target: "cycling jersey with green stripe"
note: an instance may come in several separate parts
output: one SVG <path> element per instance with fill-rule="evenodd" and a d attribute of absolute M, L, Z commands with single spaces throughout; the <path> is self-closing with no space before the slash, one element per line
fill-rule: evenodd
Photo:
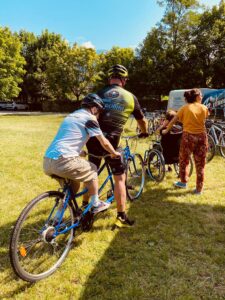
<path fill-rule="evenodd" d="M 130 115 L 133 114 L 136 120 L 140 120 L 138 119 L 143 119 L 144 116 L 139 103 L 137 99 L 133 94 L 128 91 L 117 85 L 111 85 L 107 86 L 98 92 L 98 95 L 103 99 L 105 106 L 104 112 L 100 115 L 99 124 L 101 129 L 104 133 L 112 135 L 117 135 L 119 136 L 122 132 L 125 124 Z"/>

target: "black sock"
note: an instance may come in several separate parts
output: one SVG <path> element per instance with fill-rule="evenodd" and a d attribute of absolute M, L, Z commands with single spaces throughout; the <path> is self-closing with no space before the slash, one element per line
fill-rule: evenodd
<path fill-rule="evenodd" d="M 121 217 L 124 221 L 126 219 L 126 215 L 125 212 L 118 212 L 117 215 L 117 217 Z"/>

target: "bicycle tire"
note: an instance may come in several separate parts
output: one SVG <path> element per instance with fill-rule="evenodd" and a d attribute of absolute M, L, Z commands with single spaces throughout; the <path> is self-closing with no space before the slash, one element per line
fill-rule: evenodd
<path fill-rule="evenodd" d="M 163 149 L 161 143 L 159 142 L 155 142 L 152 147 L 154 147 L 152 148 L 160 152 L 161 153 L 163 153 Z"/>
<path fill-rule="evenodd" d="M 23 210 L 17 220 L 12 232 L 10 242 L 10 261 L 13 269 L 17 276 L 26 281 L 31 282 L 36 282 L 49 276 L 56 271 L 63 262 L 70 250 L 74 235 L 74 229 L 72 229 L 65 234 L 62 234 L 55 238 L 55 244 L 45 241 L 43 237 L 44 232 L 46 232 L 45 239 L 47 239 L 47 233 L 49 239 L 54 230 L 53 218 L 49 217 L 54 215 L 48 212 L 50 207 L 53 213 L 53 199 L 55 199 L 54 209 L 58 210 L 56 203 L 57 203 L 64 198 L 64 193 L 56 191 L 48 191 L 38 196 L 32 200 L 28 204 Z M 74 216 L 72 207 L 69 204 L 68 207 L 64 213 L 64 217 L 59 230 L 62 230 L 74 223 Z M 65 249 L 62 249 L 62 253 L 60 255 L 60 244 L 67 236 L 68 238 L 65 245 Z M 30 240 L 20 241 L 26 234 L 29 239 L 35 235 L 35 240 Z M 46 222 L 45 212 L 49 216 Z M 39 209 L 39 214 L 34 210 Z M 48 268 L 52 261 L 54 263 Z M 31 254 L 34 258 L 30 258 Z M 47 202 L 48 199 L 52 200 Z"/>
<path fill-rule="evenodd" d="M 194 166 L 193 158 L 191 157 L 190 157 L 189 166 L 189 175 L 188 175 L 190 178 L 193 172 Z M 174 169 L 178 177 L 179 177 L 179 163 L 175 163 L 173 164 L 174 168 Z"/>
<path fill-rule="evenodd" d="M 159 183 L 160 182 L 162 182 L 165 176 L 165 164 L 164 159 L 160 151 L 156 150 L 157 149 L 153 149 L 149 151 L 147 159 L 147 172 L 151 179 Z"/>
<path fill-rule="evenodd" d="M 219 150 L 222 157 L 225 158 L 225 132 L 224 132 L 220 135 L 219 140 Z"/>
<path fill-rule="evenodd" d="M 214 158 L 216 151 L 216 147 L 215 142 L 211 135 L 207 135 L 208 139 L 208 147 L 206 159 L 206 163 L 208 163 Z"/>
<path fill-rule="evenodd" d="M 153 120 L 149 119 L 148 122 L 148 128 L 147 126 L 148 130 L 149 135 L 153 135 L 154 131 L 154 125 Z"/>
<path fill-rule="evenodd" d="M 145 172 L 144 163 L 142 158 L 140 154 L 134 153 L 136 154 L 134 154 L 128 158 L 126 165 L 126 190 L 128 198 L 132 201 L 138 198 L 141 194 L 142 193 L 145 181 Z"/>

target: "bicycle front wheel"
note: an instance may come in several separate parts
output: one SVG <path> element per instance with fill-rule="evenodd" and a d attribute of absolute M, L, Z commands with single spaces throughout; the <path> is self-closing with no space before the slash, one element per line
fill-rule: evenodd
<path fill-rule="evenodd" d="M 74 217 L 72 208 L 70 206 L 65 210 L 62 222 L 59 225 L 56 221 L 55 216 L 60 204 L 63 200 L 65 194 L 55 191 L 51 191 L 40 195 L 32 200 L 24 209 L 20 215 L 13 230 L 10 243 L 10 258 L 11 264 L 16 274 L 22 279 L 29 282 L 35 282 L 44 278 L 52 274 L 62 263 L 66 257 L 70 249 L 73 239 L 74 229 L 70 230 L 63 234 L 60 234 L 54 238 L 56 225 L 59 232 L 64 230 L 74 223 Z"/>
<path fill-rule="evenodd" d="M 133 200 L 137 199 L 141 194 L 143 190 L 145 179 L 145 172 L 143 160 L 140 154 L 134 154 L 128 158 L 126 168 L 126 189 L 128 198 L 132 201 Z"/>
<path fill-rule="evenodd" d="M 215 156 L 216 148 L 214 140 L 211 135 L 208 135 L 208 149 L 206 159 L 206 163 L 209 163 L 213 158 Z"/>
<path fill-rule="evenodd" d="M 153 149 L 149 151 L 149 152 L 147 160 L 147 168 L 148 166 L 147 172 L 151 179 L 157 182 L 160 182 L 164 179 L 165 175 L 165 164 L 164 159 L 162 155 L 159 150 Z"/>

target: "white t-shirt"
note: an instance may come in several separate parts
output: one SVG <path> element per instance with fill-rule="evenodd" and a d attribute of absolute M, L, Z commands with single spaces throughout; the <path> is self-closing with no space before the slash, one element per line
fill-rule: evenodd
<path fill-rule="evenodd" d="M 97 120 L 95 116 L 91 114 L 88 110 L 84 109 L 80 109 L 72 113 L 67 116 L 62 123 L 54 139 L 48 148 L 45 154 L 45 157 L 57 160 L 60 156 L 67 157 L 79 156 L 80 153 L 83 147 L 87 142 L 89 138 L 94 136 L 103 135 L 103 134 L 100 128 Z"/>

